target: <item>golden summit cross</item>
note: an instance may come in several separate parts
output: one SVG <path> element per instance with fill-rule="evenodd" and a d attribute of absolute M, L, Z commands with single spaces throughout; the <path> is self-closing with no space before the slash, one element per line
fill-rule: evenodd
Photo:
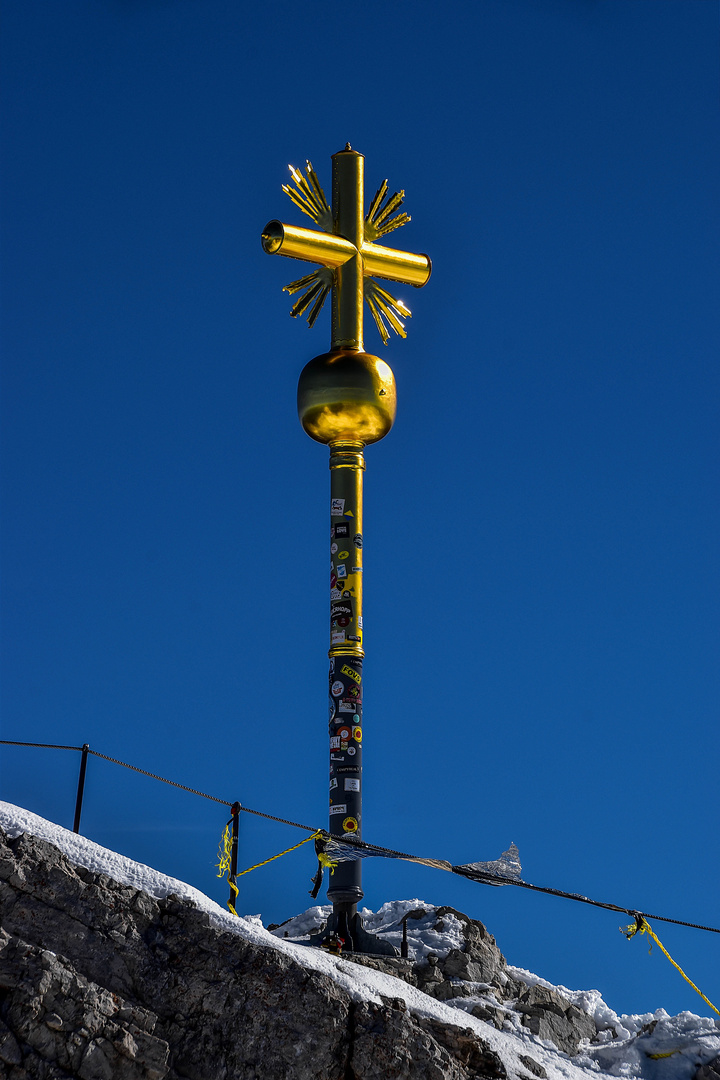
<path fill-rule="evenodd" d="M 332 207 L 328 203 L 311 163 L 306 164 L 306 175 L 290 165 L 293 186 L 283 184 L 283 189 L 297 206 L 315 221 L 320 230 L 296 227 L 273 220 L 263 229 L 262 242 L 264 251 L 318 264 L 319 268 L 284 287 L 290 294 L 301 293 L 290 312 L 293 317 L 306 313 L 309 325 L 313 325 L 328 294 L 332 290 L 332 349 L 363 350 L 363 299 L 367 301 L 383 341 L 387 344 L 390 328 L 406 338 L 404 319 L 411 316 L 409 309 L 375 281 L 373 276 L 422 287 L 430 277 L 431 263 L 427 255 L 408 253 L 379 245 L 375 241 L 410 221 L 409 214 L 396 212 L 404 200 L 404 190 L 388 196 L 388 184 L 385 180 L 373 197 L 366 216 L 364 212 L 364 157 L 348 145 L 332 157 Z"/>
<path fill-rule="evenodd" d="M 309 161 L 304 174 L 291 167 L 292 184 L 283 188 L 295 205 L 312 218 L 318 229 L 300 228 L 272 220 L 262 233 L 263 250 L 316 264 L 318 268 L 285 287 L 291 294 L 300 293 L 291 310 L 293 317 L 305 313 L 311 326 L 332 291 L 332 350 L 308 361 L 300 375 L 297 394 L 298 416 L 307 435 L 329 447 L 330 497 L 329 802 L 329 830 L 317 850 L 319 863 L 312 896 L 317 896 L 329 857 L 336 863 L 327 893 L 334 909 L 324 931 L 310 941 L 338 952 L 343 941 L 346 951 L 377 953 L 395 949 L 364 930 L 356 906 L 363 896 L 360 861 L 347 845 L 362 836 L 363 667 L 365 634 L 363 619 L 363 483 L 365 446 L 380 441 L 391 430 L 396 414 L 396 389 L 393 371 L 385 361 L 363 350 L 363 304 L 366 299 L 384 342 L 388 342 L 390 328 L 405 338 L 404 320 L 411 312 L 375 280 L 375 276 L 420 287 L 427 282 L 431 269 L 429 257 L 380 246 L 376 241 L 410 220 L 400 209 L 405 192 L 388 195 L 387 180 L 381 185 L 364 214 L 364 158 L 349 146 L 332 157 L 332 206 L 328 202 Z M 285 663 L 282 647 L 277 660 Z"/>

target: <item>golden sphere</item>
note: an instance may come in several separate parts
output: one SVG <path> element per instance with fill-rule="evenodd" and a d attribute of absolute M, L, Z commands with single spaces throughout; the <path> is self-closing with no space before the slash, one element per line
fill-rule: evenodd
<path fill-rule="evenodd" d="M 314 358 L 307 364 L 300 375 L 297 397 L 299 418 L 306 433 L 315 440 L 327 444 L 343 441 L 354 441 L 369 444 L 380 440 L 390 431 L 396 415 L 396 390 L 393 372 L 387 363 L 378 357 L 363 352 L 346 349 L 337 349 Z"/>

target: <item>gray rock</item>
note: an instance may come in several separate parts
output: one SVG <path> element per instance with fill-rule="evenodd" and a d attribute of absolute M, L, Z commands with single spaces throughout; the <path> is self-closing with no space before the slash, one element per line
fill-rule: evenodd
<path fill-rule="evenodd" d="M 543 1080 L 547 1079 L 547 1073 L 543 1066 L 542 1066 L 532 1058 L 526 1055 L 519 1055 L 519 1060 L 531 1074 Z"/>
<path fill-rule="evenodd" d="M 205 913 L 175 896 L 159 901 L 105 876 L 75 867 L 52 845 L 27 835 L 9 842 L 0 836 L 0 1059 L 14 1080 L 289 1080 L 472 1080 L 506 1080 L 502 1061 L 470 1028 L 430 1022 L 409 1012 L 401 998 L 389 998 L 380 1005 L 354 1002 L 332 979 L 305 968 L 270 947 L 254 946 L 239 936 L 214 929 Z M 419 984 L 415 966 L 410 961 L 356 957 L 352 959 Z M 450 985 L 438 965 L 423 965 L 433 983 Z"/>
<path fill-rule="evenodd" d="M 535 985 L 527 988 L 519 997 L 516 1004 L 517 1011 L 522 1014 L 522 1023 L 533 1033 L 544 1039 L 549 1039 L 561 1050 L 570 1055 L 576 1054 L 581 1041 L 594 1038 L 597 1033 L 596 1025 L 590 1016 L 579 1009 L 558 992 L 539 985 Z"/>
<path fill-rule="evenodd" d="M 499 1030 L 503 1029 L 506 1014 L 503 1009 L 489 1005 L 479 1004 L 475 1004 L 471 1011 L 472 1015 L 486 1022 L 491 1023 Z"/>
<path fill-rule="evenodd" d="M 695 1074 L 693 1080 L 720 1080 L 720 1055 L 708 1063 L 700 1067 Z"/>

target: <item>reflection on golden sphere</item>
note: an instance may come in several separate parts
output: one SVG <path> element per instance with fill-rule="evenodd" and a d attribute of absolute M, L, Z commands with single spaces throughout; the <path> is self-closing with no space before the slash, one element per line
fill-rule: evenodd
<path fill-rule="evenodd" d="M 346 349 L 337 349 L 312 359 L 305 367 L 300 375 L 297 398 L 299 418 L 306 433 L 315 440 L 327 444 L 339 441 L 356 441 L 367 444 L 379 441 L 390 431 L 396 415 L 396 390 L 393 372 L 387 363 L 378 357 L 363 352 Z"/>

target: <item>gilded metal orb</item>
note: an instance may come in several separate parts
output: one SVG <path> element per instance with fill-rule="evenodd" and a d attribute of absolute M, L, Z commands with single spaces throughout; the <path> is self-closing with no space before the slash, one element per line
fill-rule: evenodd
<path fill-rule="evenodd" d="M 306 433 L 318 442 L 329 444 L 342 441 L 355 441 L 367 444 L 379 441 L 390 431 L 396 415 L 396 390 L 393 372 L 387 363 L 378 357 L 363 352 L 346 349 L 337 349 L 314 358 L 307 364 L 300 375 L 297 397 L 299 418 Z"/>

